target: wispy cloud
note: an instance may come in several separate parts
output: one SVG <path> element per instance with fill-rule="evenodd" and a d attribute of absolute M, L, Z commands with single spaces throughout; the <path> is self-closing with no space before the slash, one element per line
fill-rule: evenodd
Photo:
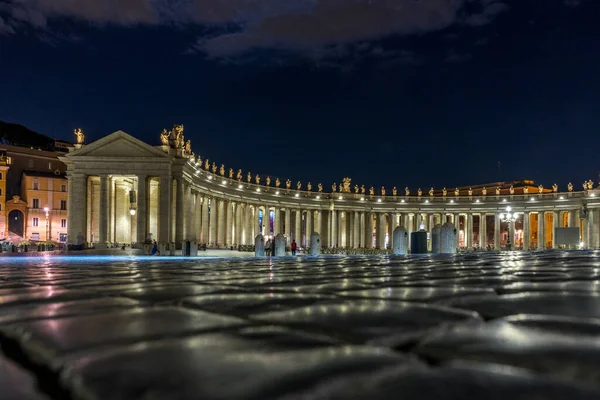
<path fill-rule="evenodd" d="M 100 28 L 107 25 L 131 26 L 142 25 L 198 25 L 219 28 L 212 35 L 200 37 L 190 48 L 190 52 L 200 52 L 214 58 L 225 58 L 241 54 L 254 49 L 274 49 L 312 56 L 317 53 L 329 56 L 340 49 L 335 46 L 359 43 L 384 38 L 391 35 L 418 35 L 441 30 L 456 24 L 481 26 L 490 23 L 495 16 L 508 9 L 503 1 L 494 0 L 271 0 L 6 0 L 0 6 L 0 34 L 13 34 L 26 27 L 43 31 L 51 30 L 53 24 L 65 18 L 90 24 Z"/>

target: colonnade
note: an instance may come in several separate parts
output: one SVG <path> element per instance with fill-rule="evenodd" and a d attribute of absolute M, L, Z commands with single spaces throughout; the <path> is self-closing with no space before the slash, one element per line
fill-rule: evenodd
<path fill-rule="evenodd" d="M 457 229 L 457 248 L 500 248 L 544 249 L 558 247 L 554 228 L 579 228 L 579 237 L 585 248 L 600 248 L 600 191 L 557 193 L 531 195 L 434 197 L 408 196 L 378 197 L 344 193 L 335 194 L 296 191 L 289 188 L 267 187 L 225 178 L 214 172 L 205 171 L 180 149 L 169 149 L 164 146 L 152 147 L 120 131 L 68 153 L 62 160 L 67 164 L 68 190 L 68 240 L 70 244 L 90 243 L 98 247 L 121 243 L 142 244 L 150 240 L 180 244 L 187 239 L 211 247 L 227 248 L 254 244 L 254 237 L 260 233 L 266 236 L 284 235 L 289 243 L 294 240 L 301 246 L 308 246 L 312 232 L 320 233 L 322 246 L 333 248 L 393 248 L 393 229 L 402 225 L 409 233 L 423 229 L 429 232 L 437 225 L 452 221 Z M 500 218 L 508 205 L 514 209 L 511 218 Z"/>

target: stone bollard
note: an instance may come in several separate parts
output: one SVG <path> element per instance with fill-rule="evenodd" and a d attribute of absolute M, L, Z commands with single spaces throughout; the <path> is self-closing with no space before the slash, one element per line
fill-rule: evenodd
<path fill-rule="evenodd" d="M 190 244 L 190 252 L 189 256 L 193 257 L 197 257 L 198 255 L 198 243 L 194 241 L 193 240 Z"/>
<path fill-rule="evenodd" d="M 310 252 L 311 256 L 319 256 L 321 253 L 321 246 L 320 237 L 319 233 L 313 232 L 311 236 L 310 243 Z"/>
<path fill-rule="evenodd" d="M 442 225 L 438 224 L 433 227 L 431 234 L 432 248 L 432 252 L 433 254 L 437 254 L 441 253 L 441 231 Z"/>
<path fill-rule="evenodd" d="M 284 235 L 280 233 L 275 237 L 274 244 L 274 256 L 278 257 L 281 256 L 285 256 L 286 239 L 285 239 Z"/>
<path fill-rule="evenodd" d="M 258 234 L 255 238 L 255 257 L 264 257 L 265 255 L 265 242 L 264 237 L 262 234 Z"/>
<path fill-rule="evenodd" d="M 393 255 L 408 255 L 408 232 L 403 226 L 399 226 L 394 229 L 393 234 Z"/>
<path fill-rule="evenodd" d="M 175 256 L 176 246 L 177 245 L 173 242 L 172 241 L 169 245 L 169 255 L 171 256 Z"/>
<path fill-rule="evenodd" d="M 424 229 L 420 231 L 414 232 L 411 233 L 411 254 L 428 254 L 427 245 L 427 233 Z"/>
<path fill-rule="evenodd" d="M 160 256 L 168 256 L 170 253 L 169 247 L 169 243 L 161 242 L 158 247 L 160 254 Z"/>
<path fill-rule="evenodd" d="M 440 238 L 440 252 L 443 254 L 455 254 L 457 249 L 456 248 L 456 239 L 457 231 L 454 224 L 448 222 L 443 225 L 441 229 Z"/>

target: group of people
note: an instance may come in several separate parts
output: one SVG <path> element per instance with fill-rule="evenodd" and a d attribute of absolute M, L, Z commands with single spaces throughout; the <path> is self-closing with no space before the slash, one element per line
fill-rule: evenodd
<path fill-rule="evenodd" d="M 271 252 L 273 246 L 274 247 L 272 242 L 269 238 L 265 244 L 265 256 L 271 256 Z M 290 246 L 291 251 L 293 256 L 297 255 L 296 254 L 297 248 L 297 244 L 295 240 L 293 240 Z"/>

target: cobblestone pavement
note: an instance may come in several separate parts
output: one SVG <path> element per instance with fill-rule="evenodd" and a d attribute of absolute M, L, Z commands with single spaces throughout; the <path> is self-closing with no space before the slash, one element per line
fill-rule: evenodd
<path fill-rule="evenodd" d="M 432 257 L 344 257 L 261 259 L 140 259 L 87 257 L 55 258 L 2 258 L 0 264 L 0 399 L 347 399 L 600 399 L 600 252 L 562 252 L 479 254 Z"/>

